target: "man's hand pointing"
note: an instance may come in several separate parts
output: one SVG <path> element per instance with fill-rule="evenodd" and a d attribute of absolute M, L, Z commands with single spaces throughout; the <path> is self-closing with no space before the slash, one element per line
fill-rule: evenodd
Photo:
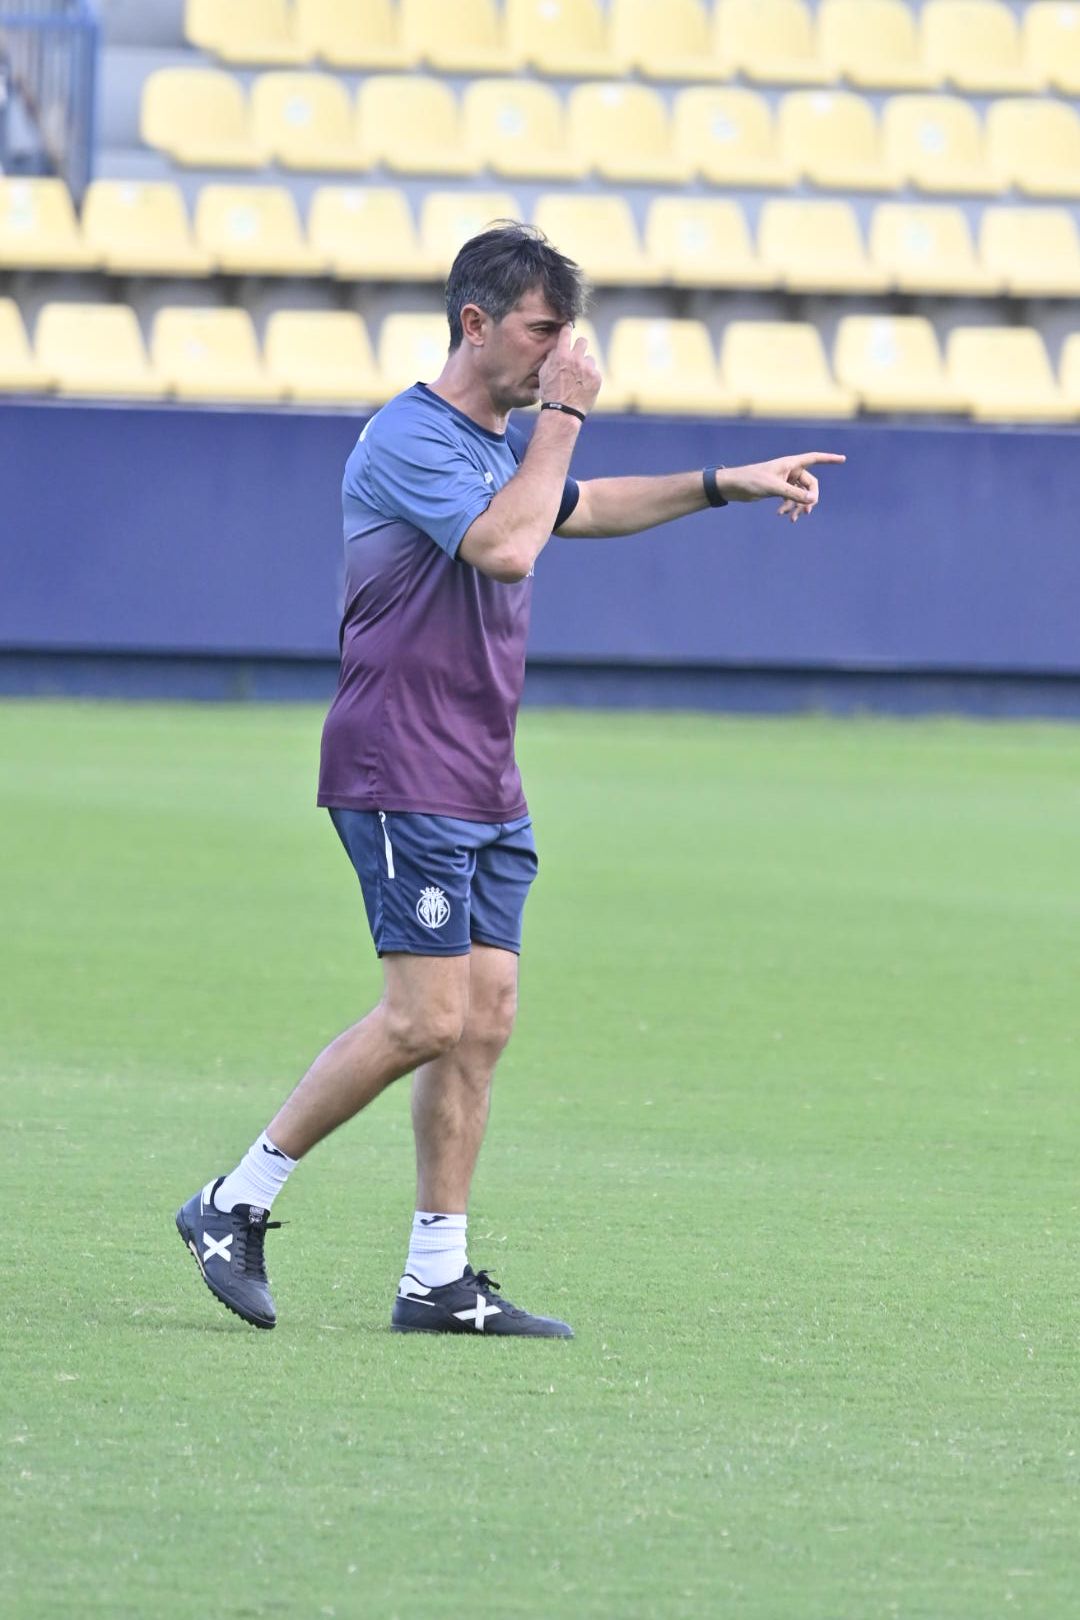
<path fill-rule="evenodd" d="M 808 469 L 818 464 L 842 464 L 846 459 L 845 455 L 823 452 L 809 452 L 742 467 L 718 469 L 716 475 L 719 491 L 729 502 L 748 502 L 774 497 L 781 499 L 778 515 L 796 522 L 800 516 L 811 513 L 819 499 L 819 482 Z"/>

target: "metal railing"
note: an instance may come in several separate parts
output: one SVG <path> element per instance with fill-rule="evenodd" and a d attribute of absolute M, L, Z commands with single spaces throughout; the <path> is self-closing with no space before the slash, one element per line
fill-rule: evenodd
<path fill-rule="evenodd" d="M 65 180 L 78 201 L 91 178 L 94 145 L 97 66 L 100 30 L 93 0 L 0 0 L 0 167 L 4 172 L 57 174 Z"/>

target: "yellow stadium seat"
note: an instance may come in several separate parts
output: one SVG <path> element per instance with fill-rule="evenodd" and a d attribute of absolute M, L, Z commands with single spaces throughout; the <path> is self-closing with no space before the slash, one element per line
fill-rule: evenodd
<path fill-rule="evenodd" d="M 613 0 L 609 12 L 612 48 L 616 59 L 626 67 L 631 67 L 648 79 L 698 81 L 728 77 L 728 67 L 714 52 L 714 41 L 707 12 L 701 0 L 665 0 L 661 6 L 654 0 Z"/>
<path fill-rule="evenodd" d="M 511 57 L 516 61 L 527 63 L 542 73 L 560 77 L 580 78 L 599 77 L 624 73 L 626 66 L 616 56 L 609 40 L 605 18 L 597 0 L 505 0 L 506 36 Z"/>
<path fill-rule="evenodd" d="M 957 327 L 949 335 L 946 348 L 946 361 L 950 382 L 966 399 L 973 415 L 980 420 L 1019 421 L 1049 421 L 1069 419 L 1075 413 L 1055 380 L 1041 335 L 1034 328 L 1010 327 Z"/>
<path fill-rule="evenodd" d="M 657 271 L 643 251 L 630 207 L 624 198 L 612 194 L 594 195 L 563 193 L 545 193 L 537 199 L 533 221 L 559 250 L 580 264 L 587 278 L 594 283 L 616 285 L 652 283 L 659 279 Z"/>
<path fill-rule="evenodd" d="M 310 208 L 308 235 L 312 247 L 336 277 L 368 280 L 418 279 L 435 275 L 435 268 L 421 252 L 413 219 L 405 193 L 393 187 L 321 187 L 315 191 Z"/>
<path fill-rule="evenodd" d="M 839 323 L 834 351 L 834 369 L 838 382 L 858 395 L 861 405 L 868 410 L 886 412 L 951 412 L 967 410 L 967 403 L 948 380 L 934 327 L 926 317 L 911 316 L 860 315 L 843 317 Z"/>
<path fill-rule="evenodd" d="M 180 188 L 170 182 L 140 182 L 117 180 L 92 181 L 83 200 L 83 235 L 106 268 L 115 274 L 204 276 L 213 268 L 209 254 L 195 243 Z"/>
<path fill-rule="evenodd" d="M 766 98 L 749 89 L 689 88 L 676 94 L 673 112 L 674 147 L 685 163 L 705 180 L 718 186 L 785 187 L 794 183 L 798 174 L 781 154 Z"/>
<path fill-rule="evenodd" d="M 931 89 L 942 80 L 923 60 L 912 7 L 904 0 L 821 0 L 817 16 L 820 54 L 834 76 L 864 89 Z"/>
<path fill-rule="evenodd" d="M 184 399 L 243 401 L 269 401 L 282 398 L 282 386 L 267 374 L 259 351 L 252 318 L 244 308 L 162 308 L 155 317 L 151 341 L 152 365 L 168 391 Z"/>
<path fill-rule="evenodd" d="M 747 402 L 751 414 L 766 416 L 800 416 L 849 417 L 855 413 L 857 401 L 852 390 L 837 385 L 831 377 L 821 338 L 815 325 L 797 322 L 733 321 L 726 328 L 721 347 L 721 372 L 728 386 Z"/>
<path fill-rule="evenodd" d="M 567 111 L 569 144 L 584 156 L 587 166 L 607 180 L 643 183 L 675 183 L 689 179 L 695 170 L 686 157 L 675 151 L 665 106 L 659 94 L 647 87 L 629 84 L 604 83 L 579 85 L 570 94 Z"/>
<path fill-rule="evenodd" d="M 90 268 L 100 262 L 100 255 L 83 238 L 66 184 L 56 178 L 0 178 L 0 267 L 43 269 Z"/>
<path fill-rule="evenodd" d="M 292 192 L 280 186 L 233 186 L 212 184 L 203 187 L 198 196 L 195 212 L 195 239 L 227 273 L 266 275 L 308 275 L 320 273 L 326 266 L 317 252 L 305 241 Z"/>
<path fill-rule="evenodd" d="M 741 205 L 729 199 L 667 197 L 654 199 L 648 210 L 645 235 L 647 255 L 662 281 L 676 286 L 750 288 L 778 285 L 778 273 L 759 259 Z"/>
<path fill-rule="evenodd" d="M 1023 59 L 1019 29 L 1012 11 L 999 0 L 927 0 L 920 13 L 920 28 L 924 58 L 934 70 L 958 88 L 967 92 L 1013 92 L 1038 89 L 1041 81 Z"/>
<path fill-rule="evenodd" d="M 418 75 L 375 75 L 363 81 L 357 97 L 360 142 L 375 160 L 400 173 L 466 175 L 475 173 L 475 163 L 464 143 L 458 106 L 451 89 L 439 79 Z"/>
<path fill-rule="evenodd" d="M 49 391 L 54 385 L 55 377 L 32 353 L 18 304 L 10 297 L 0 297 L 0 393 L 33 393 Z"/>
<path fill-rule="evenodd" d="M 831 82 L 832 72 L 818 54 L 810 12 L 801 0 L 717 0 L 715 19 L 716 39 L 715 56 L 732 70 L 737 70 L 753 81 L 769 84 L 792 84 L 811 85 Z"/>
<path fill-rule="evenodd" d="M 721 383 L 711 338 L 703 321 L 682 319 L 622 318 L 614 323 L 608 347 L 608 366 L 616 388 L 621 388 L 635 409 L 670 414 L 734 415 L 742 409 L 741 399 Z"/>
<path fill-rule="evenodd" d="M 404 69 L 416 65 L 417 57 L 401 38 L 397 9 L 392 0 L 294 0 L 294 29 L 307 58 L 317 58 L 334 67 L 351 69 L 386 70 Z"/>
<path fill-rule="evenodd" d="M 786 289 L 802 291 L 862 292 L 888 290 L 889 276 L 868 258 L 854 210 L 846 201 L 806 201 L 791 199 L 771 199 L 762 206 L 757 240 L 762 261 L 770 266 Z"/>
<path fill-rule="evenodd" d="M 894 96 L 886 102 L 882 117 L 883 142 L 886 160 L 897 175 L 925 193 L 992 193 L 1002 190 L 1002 183 L 985 156 L 981 127 L 975 109 L 966 99 L 942 96 Z"/>
<path fill-rule="evenodd" d="M 256 143 L 251 132 L 248 107 L 240 81 L 230 73 L 219 70 L 180 67 L 160 69 L 150 74 L 144 84 L 141 106 L 141 135 L 144 142 L 162 151 L 181 164 L 200 167 L 258 168 L 265 162 L 265 154 Z"/>
<path fill-rule="evenodd" d="M 430 382 L 438 377 L 446 361 L 450 341 L 446 314 L 394 312 L 384 318 L 378 341 L 378 365 L 383 394 L 388 398 L 410 387 L 417 381 Z"/>
<path fill-rule="evenodd" d="M 127 305 L 52 302 L 45 305 L 39 313 L 35 336 L 36 353 L 44 369 L 55 377 L 58 391 L 70 395 L 142 397 L 161 396 L 165 386 L 151 369 L 135 312 Z"/>
<path fill-rule="evenodd" d="M 357 139 L 353 109 L 341 78 L 328 74 L 272 72 L 260 75 L 253 83 L 250 100 L 251 120 L 255 141 L 271 157 L 287 168 L 316 171 L 363 171 L 369 163 Z"/>
<path fill-rule="evenodd" d="M 585 336 L 589 352 L 595 361 L 603 380 L 600 392 L 592 408 L 594 412 L 608 413 L 627 411 L 631 406 L 630 396 L 623 386 L 611 375 L 604 351 L 592 322 L 583 316 L 574 324 L 574 338 Z"/>
<path fill-rule="evenodd" d="M 509 71 L 521 64 L 512 56 L 503 33 L 501 15 L 492 0 L 455 0 L 449 5 L 443 0 L 400 0 L 400 28 L 405 45 L 418 57 L 439 72 L 460 73 Z"/>
<path fill-rule="evenodd" d="M 859 94 L 829 90 L 795 91 L 783 96 L 778 114 L 778 133 L 781 153 L 791 167 L 816 185 L 829 189 L 883 191 L 895 189 L 896 179 L 883 157 L 878 126 L 871 104 Z"/>
<path fill-rule="evenodd" d="M 187 41 L 227 61 L 242 64 L 291 64 L 306 61 L 306 53 L 293 28 L 293 12 L 288 0 L 186 0 L 184 25 Z"/>
<path fill-rule="evenodd" d="M 979 239 L 982 263 L 1004 284 L 1008 292 L 1016 296 L 1080 296 L 1080 237 L 1072 215 L 1063 208 L 1029 209 L 1005 207 L 987 209 L 982 216 Z"/>
<path fill-rule="evenodd" d="M 429 192 L 421 204 L 420 231 L 422 251 L 440 277 L 446 274 L 461 245 L 496 221 L 520 217 L 520 205 L 512 193 L 467 190 L 452 192 Z"/>
<path fill-rule="evenodd" d="M 360 315 L 350 311 L 285 310 L 272 314 L 267 323 L 264 340 L 264 357 L 267 373 L 287 398 L 298 402 L 356 404 L 385 398 L 375 364 L 367 329 Z"/>
<path fill-rule="evenodd" d="M 892 284 L 903 292 L 988 294 L 1000 290 L 1002 282 L 978 261 L 967 219 L 961 208 L 950 206 L 917 206 L 884 202 L 875 209 L 870 231 L 869 243 L 871 259 L 888 275 Z"/>
<path fill-rule="evenodd" d="M 1069 95 L 1080 96 L 1080 3 L 1076 0 L 1030 0 L 1025 7 L 1022 28 L 1024 59 L 1038 79 Z"/>
<path fill-rule="evenodd" d="M 1046 197 L 1080 197 L 1080 116 L 1064 102 L 1040 98 L 1007 99 L 991 102 L 986 119 L 986 144 L 990 165 L 1010 184 L 1030 195 Z"/>
<path fill-rule="evenodd" d="M 530 80 L 478 79 L 465 86 L 461 108 L 467 146 L 474 167 L 517 178 L 569 179 L 583 177 L 587 167 L 583 156 L 568 143 L 561 101 L 551 88 Z"/>
<path fill-rule="evenodd" d="M 1073 333 L 1067 337 L 1062 348 L 1060 364 L 1060 385 L 1063 397 L 1075 416 L 1080 416 L 1080 333 Z"/>

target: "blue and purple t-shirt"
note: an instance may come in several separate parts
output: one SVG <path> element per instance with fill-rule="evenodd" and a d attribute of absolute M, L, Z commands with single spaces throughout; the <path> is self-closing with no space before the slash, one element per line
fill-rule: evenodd
<path fill-rule="evenodd" d="M 524 442 L 512 427 L 505 435 L 486 430 L 419 382 L 379 410 L 367 423 L 346 465 L 344 480 L 345 596 L 339 686 L 324 725 L 318 803 L 339 808 L 424 812 L 487 822 L 505 822 L 527 813 L 514 753 L 514 734 L 523 681 L 532 581 L 500 583 L 456 557 L 468 528 L 517 470 Z M 577 501 L 577 485 L 568 478 L 556 525 L 566 520 Z"/>

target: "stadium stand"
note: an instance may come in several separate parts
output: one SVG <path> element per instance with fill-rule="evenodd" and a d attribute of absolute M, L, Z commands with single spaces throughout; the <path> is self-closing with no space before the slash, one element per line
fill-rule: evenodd
<path fill-rule="evenodd" d="M 648 79 L 684 81 L 725 78 L 729 72 L 727 65 L 713 54 L 708 15 L 700 0 L 664 0 L 664 5 L 657 5 L 654 0 L 610 0 L 610 35 L 612 52 L 624 70 L 635 71 Z"/>
<path fill-rule="evenodd" d="M 650 205 L 646 219 L 645 251 L 660 281 L 676 286 L 707 288 L 757 288 L 777 286 L 779 275 L 758 257 L 742 207 L 736 201 L 707 198 L 656 198 Z"/>
<path fill-rule="evenodd" d="M 477 168 L 464 142 L 457 100 L 449 86 L 438 78 L 420 75 L 374 75 L 363 81 L 357 100 L 359 139 L 374 163 L 381 162 L 396 173 L 420 175 L 473 175 Z"/>
<path fill-rule="evenodd" d="M 285 389 L 265 371 L 250 313 L 243 309 L 166 307 L 159 311 L 154 319 L 151 346 L 152 365 L 168 392 L 181 399 L 201 401 L 268 402 L 282 398 Z"/>
<path fill-rule="evenodd" d="M 522 65 L 527 64 L 540 73 L 561 78 L 583 78 L 617 76 L 624 72 L 625 66 L 613 52 L 608 35 L 606 14 L 594 0 L 505 0 L 505 23 L 507 44 L 513 59 Z"/>
<path fill-rule="evenodd" d="M 854 392 L 832 381 L 821 337 L 815 325 L 803 322 L 732 321 L 725 330 L 721 351 L 721 372 L 728 386 L 748 403 L 751 414 L 764 416 L 847 417 L 854 414 L 858 403 Z"/>
<path fill-rule="evenodd" d="M 142 98 L 141 129 L 143 140 L 180 164 L 197 168 L 217 167 L 233 169 L 259 168 L 268 155 L 256 144 L 251 131 L 248 106 L 242 85 L 231 73 L 214 68 L 161 68 L 147 79 Z"/>
<path fill-rule="evenodd" d="M 395 187 L 355 187 L 327 186 L 315 190 L 309 213 L 309 239 L 313 248 L 333 276 L 342 279 L 377 280 L 417 280 L 435 273 L 421 253 L 416 229 L 405 193 Z"/>
<path fill-rule="evenodd" d="M 588 169 L 606 180 L 639 183 L 676 183 L 690 179 L 693 169 L 688 153 L 674 150 L 668 116 L 662 99 L 646 86 L 603 84 L 581 84 L 570 92 L 568 103 L 568 141 L 571 149 L 581 154 Z"/>
<path fill-rule="evenodd" d="M 846 191 L 894 191 L 897 176 L 884 159 L 878 125 L 871 105 L 864 97 L 850 92 L 820 91 L 792 92 L 782 99 L 779 110 L 778 131 L 781 155 L 792 173 L 801 174 L 819 188 Z"/>
<path fill-rule="evenodd" d="M 624 317 L 614 323 L 608 348 L 609 375 L 634 408 L 668 414 L 731 415 L 739 412 L 743 402 L 720 381 L 711 339 L 704 323 L 690 319 L 655 319 Z"/>
<path fill-rule="evenodd" d="M 403 44 L 411 56 L 437 71 L 451 73 L 485 73 L 508 71 L 520 64 L 511 54 L 504 35 L 501 16 L 493 0 L 456 0 L 449 6 L 442 0 L 400 0 L 400 28 Z"/>
<path fill-rule="evenodd" d="M 526 80 L 477 79 L 467 86 L 461 99 L 465 138 L 472 165 L 478 171 L 485 168 L 500 176 L 553 180 L 581 178 L 588 170 L 584 154 L 568 142 L 562 105 L 556 92 L 546 85 Z"/>
<path fill-rule="evenodd" d="M 906 0 L 822 0 L 817 15 L 820 53 L 832 76 L 863 89 L 896 90 L 930 89 L 941 83 L 938 75 L 923 59 L 913 10 Z"/>
<path fill-rule="evenodd" d="M 414 66 L 417 58 L 402 39 L 396 5 L 390 0 L 294 0 L 294 29 L 306 61 L 317 59 L 329 66 L 340 69 L 397 70 Z"/>
<path fill-rule="evenodd" d="M 389 397 L 420 380 L 432 378 L 441 370 L 447 352 L 447 329 L 444 314 L 395 312 L 388 315 L 383 323 L 378 342 L 378 370 L 384 397 Z"/>
<path fill-rule="evenodd" d="M 267 373 L 288 400 L 306 404 L 360 404 L 384 397 L 367 328 L 360 316 L 350 311 L 310 311 L 280 310 L 269 316 L 263 345 Z"/>
<path fill-rule="evenodd" d="M 0 392 L 22 393 L 27 392 L 36 393 L 50 391 L 55 386 L 55 377 L 32 352 L 19 307 L 13 298 L 0 296 Z"/>
<path fill-rule="evenodd" d="M 958 89 L 969 92 L 1010 93 L 1035 90 L 1040 87 L 1040 78 L 1023 58 L 1020 35 L 1014 15 L 1000 0 L 926 0 L 920 15 L 923 55 L 930 67 Z"/>
<path fill-rule="evenodd" d="M 966 399 L 973 415 L 980 420 L 1043 421 L 1065 421 L 1074 413 L 1055 380 L 1041 335 L 1032 328 L 957 327 L 950 333 L 947 344 L 947 366 L 950 379 Z"/>
<path fill-rule="evenodd" d="M 1073 416 L 1080 419 L 1080 331 L 1068 336 L 1063 344 L 1060 367 L 1060 385 L 1063 398 Z"/>
<path fill-rule="evenodd" d="M 845 201 L 804 201 L 792 199 L 773 199 L 765 203 L 760 215 L 759 248 L 762 261 L 773 269 L 779 282 L 792 291 L 883 292 L 890 286 L 887 272 L 868 257 L 853 208 Z"/>
<path fill-rule="evenodd" d="M 714 186 L 771 187 L 785 188 L 796 180 L 797 172 L 781 154 L 769 104 L 761 94 L 744 88 L 731 89 L 690 87 L 677 94 L 674 105 L 674 139 L 677 152 L 695 174 Z"/>
<path fill-rule="evenodd" d="M 1025 58 L 1040 82 L 1068 95 L 1080 95 L 1080 4 L 1075 0 L 1031 0 L 1024 8 L 1022 30 Z"/>
<path fill-rule="evenodd" d="M 53 379 L 61 394 L 91 396 L 153 397 L 163 394 L 165 385 L 150 367 L 139 324 L 132 308 L 125 305 L 58 302 L 46 304 L 39 314 L 35 337 L 36 358 Z"/>
<path fill-rule="evenodd" d="M 830 68 L 818 53 L 811 12 L 800 0 L 719 0 L 715 12 L 715 52 L 732 73 L 740 73 L 758 83 L 808 85 L 829 83 L 831 76 Z"/>
<path fill-rule="evenodd" d="M 273 72 L 261 75 L 254 80 L 250 95 L 250 114 L 253 139 L 263 153 L 286 168 L 300 170 L 361 172 L 369 166 L 369 158 L 360 143 L 353 110 L 346 88 L 337 77 L 322 73 Z"/>
<path fill-rule="evenodd" d="M 688 398 L 724 400 L 729 411 L 762 407 L 714 352 L 744 354 L 742 327 L 759 324 L 766 361 L 777 325 L 803 336 L 815 323 L 837 358 L 834 382 L 821 349 L 799 348 L 814 369 L 812 394 L 838 410 L 955 412 L 959 397 L 941 362 L 953 328 L 1029 326 L 1065 365 L 1064 305 L 1080 285 L 1080 0 L 540 0 L 149 0 L 122 9 L 147 45 L 107 49 L 103 136 L 94 179 L 77 207 L 60 181 L 35 175 L 0 178 L 0 387 L 44 388 L 51 374 L 25 336 L 42 304 L 127 305 L 158 359 L 156 316 L 165 301 L 251 316 L 252 351 L 233 333 L 206 398 L 354 401 L 389 389 L 404 352 L 432 356 L 414 321 L 438 308 L 435 286 L 461 239 L 498 216 L 530 218 L 582 262 L 597 287 L 591 318 L 611 364 L 602 408 L 682 410 L 663 378 L 685 363 Z M 363 384 L 357 397 L 332 377 L 333 331 Z M 651 404 L 625 375 L 633 354 L 653 365 Z M 312 378 L 296 370 L 305 333 L 313 348 Z M 350 316 L 337 326 L 301 322 L 300 315 Z M 386 324 L 413 309 L 402 335 Z"/>
<path fill-rule="evenodd" d="M 1041 197 L 1080 197 L 1080 117 L 1069 105 L 1042 99 L 1002 99 L 991 104 L 986 115 L 986 147 L 990 165 L 1009 185 L 1026 194 Z"/>
<path fill-rule="evenodd" d="M 248 64 L 277 63 L 299 64 L 305 60 L 306 52 L 293 27 L 293 13 L 288 0 L 187 0 L 185 14 L 185 34 L 190 43 L 229 62 Z"/>
<path fill-rule="evenodd" d="M 173 182 L 152 182 L 112 181 L 103 179 L 90 183 L 83 205 L 82 224 L 84 239 L 97 261 L 113 274 L 126 275 L 205 277 L 215 265 L 209 251 L 195 243 L 181 192 Z"/>
<path fill-rule="evenodd" d="M 966 410 L 966 400 L 948 379 L 933 323 L 921 316 L 846 316 L 839 322 L 834 352 L 834 369 L 838 382 L 857 395 L 863 408 L 883 412 L 953 413 Z"/>
<path fill-rule="evenodd" d="M 217 266 L 229 273 L 251 275 L 312 275 L 324 269 L 323 262 L 304 237 L 294 198 L 286 188 L 275 186 L 234 186 L 213 184 L 202 187 L 198 197 L 195 215 L 195 238 Z"/>

